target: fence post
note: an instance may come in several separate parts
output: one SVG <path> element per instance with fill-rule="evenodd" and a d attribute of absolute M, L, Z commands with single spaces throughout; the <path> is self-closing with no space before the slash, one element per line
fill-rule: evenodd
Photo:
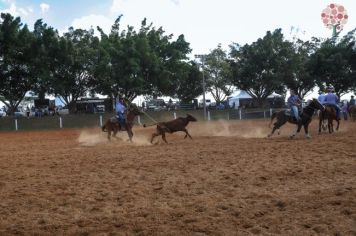
<path fill-rule="evenodd" d="M 208 117 L 208 121 L 212 120 L 211 119 L 210 115 L 210 111 L 207 112 Z"/>
<path fill-rule="evenodd" d="M 178 118 L 177 117 L 176 112 L 173 113 L 174 119 Z"/>
<path fill-rule="evenodd" d="M 230 120 L 229 110 L 227 113 L 227 120 Z"/>
<path fill-rule="evenodd" d="M 141 123 L 141 116 L 137 116 L 137 122 L 139 125 L 143 125 Z"/>
<path fill-rule="evenodd" d="M 103 118 L 101 114 L 100 116 L 100 127 L 104 126 L 103 125 Z"/>
<path fill-rule="evenodd" d="M 264 112 L 264 118 L 266 118 L 266 111 L 264 109 L 263 114 Z"/>
<path fill-rule="evenodd" d="M 239 118 L 241 121 L 242 117 L 242 113 L 240 108 L 239 110 Z"/>
<path fill-rule="evenodd" d="M 270 118 L 272 115 L 272 108 L 270 108 Z"/>
<path fill-rule="evenodd" d="M 59 127 L 62 128 L 63 126 L 62 121 L 62 117 L 60 115 L 59 120 Z"/>
<path fill-rule="evenodd" d="M 19 120 L 15 119 L 15 130 L 18 131 L 18 121 Z"/>

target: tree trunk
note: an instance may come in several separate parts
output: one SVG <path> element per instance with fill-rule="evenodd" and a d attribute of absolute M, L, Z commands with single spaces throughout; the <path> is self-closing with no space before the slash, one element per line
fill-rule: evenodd
<path fill-rule="evenodd" d="M 69 113 L 72 114 L 77 112 L 76 101 L 72 100 L 68 105 Z"/>

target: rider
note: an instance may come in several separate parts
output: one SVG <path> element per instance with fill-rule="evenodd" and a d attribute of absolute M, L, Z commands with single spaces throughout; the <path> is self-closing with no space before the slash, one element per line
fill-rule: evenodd
<path fill-rule="evenodd" d="M 124 129 L 125 125 L 125 118 L 124 113 L 125 115 L 126 108 L 124 104 L 123 98 L 122 97 L 118 97 L 116 100 L 116 105 L 115 110 L 117 115 L 118 121 L 121 127 L 121 129 Z"/>
<path fill-rule="evenodd" d="M 355 105 L 356 103 L 353 95 L 352 94 L 350 101 L 349 102 L 349 106 Z"/>
<path fill-rule="evenodd" d="M 297 121 L 298 123 L 300 120 L 298 109 L 298 105 L 299 106 L 301 101 L 298 96 L 296 94 L 294 90 L 290 90 L 290 94 L 291 94 L 287 101 L 290 108 L 293 114 Z"/>
<path fill-rule="evenodd" d="M 319 92 L 318 100 L 323 106 L 325 98 L 326 95 L 323 90 L 320 89 Z"/>
<path fill-rule="evenodd" d="M 337 120 L 340 120 L 340 109 L 338 105 L 337 104 L 339 100 L 338 96 L 334 93 L 334 87 L 331 85 L 327 87 L 327 89 L 328 93 L 325 95 L 324 104 L 327 105 L 334 107 L 336 110 L 336 114 Z"/>

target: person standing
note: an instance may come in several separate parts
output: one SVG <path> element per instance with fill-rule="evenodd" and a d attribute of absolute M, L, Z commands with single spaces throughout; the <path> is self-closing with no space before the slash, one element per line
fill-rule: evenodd
<path fill-rule="evenodd" d="M 343 115 L 345 122 L 348 118 L 348 103 L 345 99 L 345 101 L 343 101 L 341 109 L 343 114 Z"/>

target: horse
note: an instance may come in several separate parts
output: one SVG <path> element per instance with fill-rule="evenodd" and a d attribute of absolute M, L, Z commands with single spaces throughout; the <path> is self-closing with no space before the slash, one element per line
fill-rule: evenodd
<path fill-rule="evenodd" d="M 356 105 L 350 105 L 348 109 L 348 112 L 351 120 L 352 117 L 353 121 L 356 121 Z"/>
<path fill-rule="evenodd" d="M 339 123 L 340 125 L 339 119 L 337 119 L 336 112 L 335 108 L 331 106 L 326 105 L 324 110 L 319 113 L 319 130 L 318 132 L 320 135 L 323 122 L 326 118 L 327 121 L 327 125 L 329 133 L 330 133 L 334 132 L 333 125 L 333 120 L 336 120 L 337 124 L 336 130 L 340 129 L 339 128 Z"/>
<path fill-rule="evenodd" d="M 111 136 L 111 132 L 113 132 L 112 136 L 116 138 L 116 136 L 117 132 L 122 131 L 127 131 L 129 137 L 129 141 L 132 142 L 133 134 L 132 129 L 134 122 L 135 117 L 143 114 L 137 107 L 137 106 L 132 105 L 130 106 L 129 106 L 126 118 L 126 123 L 125 127 L 121 127 L 116 116 L 109 118 L 102 127 L 102 131 L 104 132 L 108 132 L 108 140 L 110 140 Z"/>
<path fill-rule="evenodd" d="M 311 139 L 311 137 L 308 132 L 308 127 L 311 121 L 315 110 L 324 110 L 323 104 L 322 106 L 317 99 L 313 99 L 306 107 L 304 107 L 302 112 L 300 116 L 301 120 L 298 122 L 294 117 L 292 114 L 290 114 L 289 110 L 283 110 L 278 112 L 274 112 L 271 117 L 270 127 L 275 118 L 277 118 L 277 120 L 274 124 L 274 126 L 271 132 L 267 137 L 271 137 L 275 131 L 288 122 L 297 125 L 297 130 L 292 134 L 290 136 L 291 139 L 295 137 L 296 134 L 300 132 L 302 125 L 304 128 L 306 137 Z"/>

